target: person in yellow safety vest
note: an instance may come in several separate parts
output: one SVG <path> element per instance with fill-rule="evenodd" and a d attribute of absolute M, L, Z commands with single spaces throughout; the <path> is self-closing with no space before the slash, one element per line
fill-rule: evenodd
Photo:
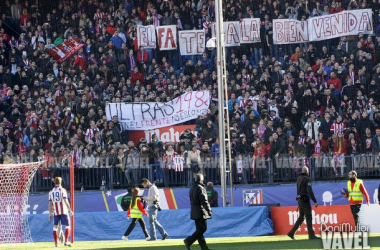
<path fill-rule="evenodd" d="M 144 233 L 146 240 L 149 240 L 150 238 L 142 215 L 148 216 L 148 214 L 145 210 L 139 196 L 140 190 L 139 188 L 134 188 L 132 191 L 132 200 L 129 207 L 127 213 L 127 215 L 128 221 L 131 216 L 132 220 L 132 221 L 128 228 L 122 237 L 122 240 L 124 240 L 128 241 L 128 237 L 138 222 L 139 222 L 140 225 Z"/>
<path fill-rule="evenodd" d="M 355 171 L 350 171 L 348 177 L 349 177 L 349 181 L 347 183 L 347 192 L 343 195 L 344 197 L 349 199 L 350 206 L 353 217 L 355 222 L 355 226 L 358 226 L 359 214 L 363 201 L 363 196 L 365 197 L 368 207 L 370 204 L 369 197 L 367 192 L 361 179 L 357 179 L 357 172 Z"/>

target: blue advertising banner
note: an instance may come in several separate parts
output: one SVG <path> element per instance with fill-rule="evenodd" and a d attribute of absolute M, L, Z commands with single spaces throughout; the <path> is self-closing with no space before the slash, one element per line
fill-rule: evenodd
<path fill-rule="evenodd" d="M 296 184 L 282 184 L 278 185 L 250 185 L 238 186 L 233 188 L 234 202 L 235 207 L 248 206 L 242 202 L 247 198 L 244 194 L 244 190 L 261 190 L 261 192 L 256 194 L 249 202 L 262 204 L 271 203 L 280 203 L 281 206 L 292 206 L 296 205 Z M 126 190 L 114 190 L 110 191 L 101 191 L 77 192 L 75 195 L 75 212 L 111 212 L 122 211 L 120 204 L 121 197 L 126 194 Z M 316 197 L 320 205 L 344 205 L 348 204 L 347 199 L 343 198 L 339 190 L 346 187 L 346 181 L 328 182 L 313 183 L 313 189 Z M 160 193 L 160 204 L 163 210 L 170 209 L 179 209 L 190 208 L 189 193 L 189 188 L 177 188 L 173 189 L 159 189 Z M 48 194 L 29 195 L 29 204 L 23 212 L 27 214 L 38 214 L 47 213 L 48 207 Z M 364 184 L 370 197 L 370 203 L 377 203 L 377 191 L 380 181 L 370 181 L 364 180 Z M 219 206 L 222 206 L 221 191 L 219 186 L 214 188 L 219 194 Z M 227 200 L 232 201 L 229 187 L 227 190 L 228 195 Z M 143 190 L 143 195 L 147 195 L 147 190 Z"/>
<path fill-rule="evenodd" d="M 268 215 L 268 207 L 250 207 L 248 208 L 213 208 L 213 218 L 208 221 L 208 229 L 204 237 L 232 237 L 255 236 L 273 234 L 273 224 Z M 89 213 L 75 213 L 75 241 L 82 241 L 111 240 L 120 240 L 131 221 L 126 219 L 126 212 L 105 212 Z M 195 230 L 195 225 L 194 221 L 190 219 L 190 209 L 179 209 L 177 210 L 163 210 L 158 213 L 158 220 L 168 233 L 170 238 L 174 239 L 179 238 L 184 238 L 192 234 Z M 48 220 L 47 215 L 29 215 L 29 225 L 33 241 L 37 242 L 42 241 L 53 241 L 52 232 L 53 222 Z M 144 235 L 139 227 L 134 229 L 128 239 L 144 239 Z M 148 218 L 144 216 L 145 222 L 149 228 Z M 160 238 L 159 232 L 156 237 Z"/>

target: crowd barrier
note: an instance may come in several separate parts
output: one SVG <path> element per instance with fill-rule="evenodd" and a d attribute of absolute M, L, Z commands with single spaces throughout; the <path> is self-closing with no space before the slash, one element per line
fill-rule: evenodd
<path fill-rule="evenodd" d="M 273 233 L 273 224 L 271 220 L 268 216 L 268 208 L 263 206 L 261 207 L 237 208 L 213 208 L 213 218 L 208 221 L 208 229 L 205 235 L 206 238 L 211 237 L 234 237 L 255 236 L 268 235 Z M 112 212 L 108 213 L 100 212 L 94 213 L 75 213 L 75 241 L 82 241 L 120 240 L 128 226 L 131 220 L 127 220 L 126 216 L 126 212 Z M 169 235 L 170 239 L 180 239 L 185 238 L 195 231 L 195 225 L 193 220 L 190 220 L 190 209 L 180 209 L 178 210 L 163 210 L 158 213 L 158 219 Z M 37 242 L 52 241 L 52 222 L 48 220 L 48 214 L 39 214 L 37 215 L 29 215 L 29 224 L 33 241 Z M 130 235 L 129 239 L 145 239 L 141 229 L 138 225 Z M 147 217 L 143 218 L 149 228 Z M 158 238 L 160 238 L 158 231 Z"/>
<path fill-rule="evenodd" d="M 366 177 L 373 178 L 380 177 L 380 160 L 378 156 L 373 155 L 341 156 L 325 155 L 320 157 L 295 157 L 285 156 L 270 158 L 254 158 L 247 156 L 240 159 L 234 159 L 232 163 L 232 169 L 229 169 L 229 164 L 227 164 L 227 183 L 240 184 L 263 183 L 269 183 L 269 184 L 295 181 L 304 165 L 310 168 L 310 176 L 312 180 L 333 180 L 346 179 L 349 171 L 356 170 L 361 178 Z M 206 181 L 211 181 L 215 184 L 220 184 L 220 168 L 217 157 L 207 157 L 202 159 L 199 164 L 191 164 L 190 168 L 185 165 L 182 169 L 168 168 L 163 163 L 147 164 L 141 166 L 125 167 L 108 166 L 107 164 L 92 168 L 76 168 L 74 181 L 76 189 L 98 189 L 102 186 L 109 189 L 118 188 L 124 188 L 133 183 L 140 184 L 142 178 L 148 178 L 156 182 L 158 186 L 167 187 L 189 186 L 192 182 L 193 175 L 198 172 L 203 173 Z M 63 166 L 49 165 L 48 167 L 40 169 L 36 174 L 33 180 L 31 188 L 31 192 L 37 192 L 50 190 L 52 185 L 52 178 L 56 176 L 61 176 L 64 182 L 69 183 L 69 168 Z M 108 158 L 100 162 L 108 162 Z"/>

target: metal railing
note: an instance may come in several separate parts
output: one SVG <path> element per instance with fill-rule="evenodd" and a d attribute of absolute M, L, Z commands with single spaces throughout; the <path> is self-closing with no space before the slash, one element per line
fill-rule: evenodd
<path fill-rule="evenodd" d="M 229 183 L 231 177 L 234 184 L 266 183 L 271 184 L 285 182 L 292 182 L 296 180 L 303 166 L 309 167 L 311 179 L 320 181 L 346 179 L 349 171 L 356 170 L 360 178 L 366 177 L 371 178 L 380 178 L 380 158 L 376 155 L 340 156 L 326 155 L 319 157 L 299 157 L 283 156 L 271 158 L 253 158 L 247 155 L 235 157 L 232 161 L 232 170 L 227 166 L 227 183 Z M 206 182 L 210 181 L 217 185 L 220 184 L 220 171 L 218 158 L 213 156 L 201 157 L 201 162 L 186 165 L 186 158 L 182 168 L 179 167 L 175 168 L 174 164 L 165 164 L 162 159 L 156 160 L 154 164 L 147 164 L 147 161 L 139 161 L 142 159 L 137 158 L 137 162 L 144 162 L 144 164 L 136 164 L 129 166 L 127 164 L 115 165 L 110 164 L 111 160 L 107 157 L 96 161 L 96 166 L 89 168 L 85 168 L 79 167 L 75 168 L 75 185 L 76 189 L 99 189 L 100 187 L 109 189 L 124 188 L 131 184 L 140 185 L 142 178 L 148 178 L 161 186 L 167 187 L 188 186 L 192 183 L 193 175 L 199 172 L 204 174 Z M 53 186 L 52 182 L 55 176 L 60 176 L 63 178 L 63 185 L 68 187 L 69 179 L 69 169 L 67 164 L 59 164 L 58 162 L 64 162 L 64 159 L 50 162 L 38 170 L 33 180 L 31 188 L 31 192 L 38 192 L 50 190 Z"/>

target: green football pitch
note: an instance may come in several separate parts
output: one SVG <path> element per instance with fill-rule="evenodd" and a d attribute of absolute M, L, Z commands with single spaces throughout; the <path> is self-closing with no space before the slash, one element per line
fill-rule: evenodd
<path fill-rule="evenodd" d="M 293 249 L 323 249 L 321 240 L 308 240 L 306 236 L 299 236 L 294 241 L 285 236 L 263 236 L 261 237 L 222 238 L 212 238 L 206 239 L 209 247 L 215 250 L 246 250 L 271 249 L 275 250 L 280 249 L 288 250 Z M 155 242 L 149 242 L 141 240 L 119 241 L 103 241 L 77 242 L 72 245 L 72 247 L 66 247 L 61 244 L 58 249 L 74 249 L 83 250 L 90 249 L 95 250 L 108 249 L 149 250 L 186 250 L 183 244 L 183 240 L 177 239 L 169 239 L 164 241 L 159 240 Z M 0 245 L 0 249 L 8 249 L 6 250 L 17 249 L 27 250 L 32 249 L 56 249 L 53 242 L 43 242 L 41 243 L 10 245 Z M 371 235 L 369 242 L 371 249 L 376 249 L 380 250 L 380 234 Z M 193 250 L 200 250 L 199 245 L 195 244 L 192 247 Z"/>

